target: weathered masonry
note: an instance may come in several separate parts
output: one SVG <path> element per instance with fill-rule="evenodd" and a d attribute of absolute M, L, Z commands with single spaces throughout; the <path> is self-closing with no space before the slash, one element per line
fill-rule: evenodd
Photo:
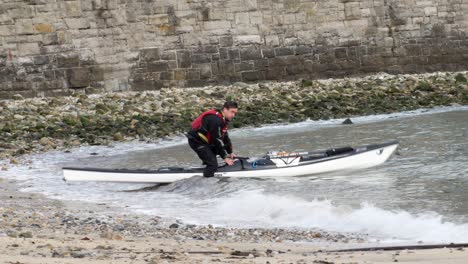
<path fill-rule="evenodd" d="M 18 93 L 26 97 L 64 95 L 76 90 L 89 92 L 139 90 L 151 90 L 172 86 L 186 87 L 239 81 L 250 82 L 266 80 L 287 80 L 303 78 L 334 77 L 383 71 L 391 73 L 407 73 L 446 70 L 468 70 L 468 1 L 462 0 L 175 0 L 0 0 L 0 98 L 9 98 Z"/>

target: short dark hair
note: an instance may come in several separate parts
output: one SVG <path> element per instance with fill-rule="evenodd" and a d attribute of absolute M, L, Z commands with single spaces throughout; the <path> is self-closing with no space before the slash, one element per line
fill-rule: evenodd
<path fill-rule="evenodd" d="M 237 102 L 231 101 L 226 101 L 223 106 L 223 108 L 229 109 L 234 108 L 238 108 L 238 106 Z"/>

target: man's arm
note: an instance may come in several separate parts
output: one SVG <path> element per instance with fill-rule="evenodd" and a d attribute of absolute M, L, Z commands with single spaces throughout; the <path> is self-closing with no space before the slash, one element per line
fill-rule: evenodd
<path fill-rule="evenodd" d="M 224 125 L 223 125 L 222 121 L 220 121 L 218 117 L 213 115 L 210 115 L 205 117 L 207 124 L 207 128 L 211 135 L 212 139 L 212 141 L 216 149 L 218 154 L 224 159 L 228 157 L 228 153 L 226 150 L 223 140 L 222 135 L 222 131 L 221 131 Z"/>
<path fill-rule="evenodd" d="M 223 142 L 226 150 L 228 154 L 229 154 L 233 153 L 233 148 L 232 143 L 228 134 L 228 132 L 226 132 L 224 136 Z"/>

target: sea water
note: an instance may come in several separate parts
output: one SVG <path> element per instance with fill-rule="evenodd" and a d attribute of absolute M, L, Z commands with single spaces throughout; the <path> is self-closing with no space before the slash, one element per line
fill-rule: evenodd
<path fill-rule="evenodd" d="M 286 177 L 259 179 L 209 178 L 196 177 L 157 188 L 145 188 L 152 185 L 96 182 L 69 183 L 62 181 L 61 166 L 79 166 L 109 168 L 155 168 L 171 165 L 199 165 L 200 162 L 183 137 L 176 137 L 154 143 L 136 142 L 119 143 L 112 147 L 94 146 L 72 149 L 70 153 L 58 152 L 26 156 L 32 163 L 27 166 L 17 166 L 1 174 L 21 181 L 24 191 L 42 193 L 57 199 L 86 201 L 94 203 L 104 203 L 120 207 L 131 213 L 141 213 L 171 218 L 194 224 L 247 228 L 274 228 L 319 229 L 327 231 L 366 234 L 370 240 L 385 242 L 428 243 L 468 242 L 468 107 L 458 106 L 374 116 L 354 117 L 354 125 L 341 125 L 342 120 L 308 121 L 292 124 L 269 125 L 257 128 L 244 128 L 230 132 L 236 154 L 244 156 L 260 156 L 271 150 L 304 151 L 343 146 L 354 146 L 397 140 L 401 143 L 395 154 L 381 166 L 358 171 L 299 177 Z"/>

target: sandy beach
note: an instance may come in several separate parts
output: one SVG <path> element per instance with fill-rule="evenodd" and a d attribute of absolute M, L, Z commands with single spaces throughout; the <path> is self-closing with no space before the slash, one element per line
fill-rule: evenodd
<path fill-rule="evenodd" d="M 445 263 L 467 263 L 468 251 L 464 248 L 444 248 L 440 249 L 358 252 L 328 252 L 336 249 L 351 248 L 363 242 L 363 238 L 349 234 L 334 234 L 313 230 L 309 232 L 288 230 L 266 229 L 247 230 L 192 226 L 181 223 L 170 223 L 161 218 L 129 214 L 119 212 L 108 206 L 74 202 L 66 202 L 50 199 L 38 194 L 20 192 L 18 182 L 0 178 L 0 259 L 1 263 L 97 263 L 283 263 Z"/>

